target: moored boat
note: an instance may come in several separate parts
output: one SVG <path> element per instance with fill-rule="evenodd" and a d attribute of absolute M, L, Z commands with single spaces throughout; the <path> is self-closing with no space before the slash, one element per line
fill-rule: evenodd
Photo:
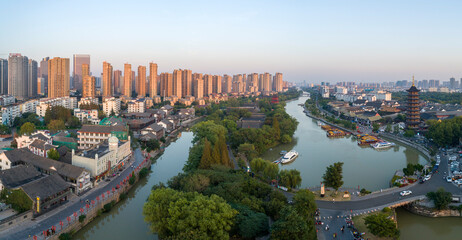
<path fill-rule="evenodd" d="M 395 144 L 390 142 L 382 141 L 380 142 L 376 142 L 378 143 L 371 144 L 371 147 L 375 149 L 383 149 L 395 146 Z"/>
<path fill-rule="evenodd" d="M 295 160 L 298 156 L 298 152 L 297 152 L 293 150 L 290 151 L 283 156 L 280 162 L 283 164 L 289 163 Z"/>

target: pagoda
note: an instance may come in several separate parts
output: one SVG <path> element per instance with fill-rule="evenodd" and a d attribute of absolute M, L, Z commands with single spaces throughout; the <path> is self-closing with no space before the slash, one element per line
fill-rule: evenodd
<path fill-rule="evenodd" d="M 409 129 L 413 130 L 417 130 L 419 129 L 420 119 L 420 105 L 419 94 L 420 90 L 419 90 L 415 87 L 414 80 L 414 75 L 412 81 L 412 86 L 407 90 L 408 94 L 407 99 L 406 120 L 406 127 Z"/>
<path fill-rule="evenodd" d="M 274 104 L 278 104 L 279 103 L 278 94 L 273 94 L 275 95 L 272 95 L 271 103 Z"/>

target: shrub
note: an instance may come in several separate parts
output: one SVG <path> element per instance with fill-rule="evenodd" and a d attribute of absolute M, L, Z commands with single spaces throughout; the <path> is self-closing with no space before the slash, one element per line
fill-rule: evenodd
<path fill-rule="evenodd" d="M 80 215 L 79 217 L 79 221 L 80 223 L 84 222 L 84 221 L 86 217 L 86 215 Z"/>
<path fill-rule="evenodd" d="M 124 200 L 128 197 L 127 193 L 121 193 L 119 197 L 119 200 Z"/>
<path fill-rule="evenodd" d="M 111 201 L 111 202 L 104 205 L 103 208 L 103 212 L 109 212 L 111 210 L 115 203 L 115 201 Z"/>
<path fill-rule="evenodd" d="M 132 185 L 135 183 L 136 179 L 135 175 L 132 175 L 129 179 L 129 184 Z"/>
<path fill-rule="evenodd" d="M 385 213 L 388 213 L 392 211 L 391 208 L 387 207 L 385 207 L 385 209 L 384 207 L 382 211 Z"/>
<path fill-rule="evenodd" d="M 59 240 L 71 240 L 72 238 L 71 239 L 71 234 L 69 233 L 63 233 L 59 236 Z"/>
<path fill-rule="evenodd" d="M 364 195 L 369 194 L 372 192 L 370 191 L 369 191 L 364 188 L 363 187 L 360 191 L 361 194 Z"/>
<path fill-rule="evenodd" d="M 139 173 L 139 179 L 141 179 L 147 176 L 147 175 L 149 171 L 146 167 L 145 167 L 141 169 Z"/>

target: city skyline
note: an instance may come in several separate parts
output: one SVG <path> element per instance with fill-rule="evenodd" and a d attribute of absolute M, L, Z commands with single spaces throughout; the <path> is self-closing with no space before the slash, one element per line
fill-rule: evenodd
<path fill-rule="evenodd" d="M 456 30 L 462 21 L 456 17 L 461 3 L 450 1 L 434 6 L 432 1 L 411 2 L 389 1 L 385 3 L 358 1 L 295 2 L 291 4 L 258 1 L 224 3 L 206 2 L 187 2 L 177 3 L 141 1 L 137 4 L 127 5 L 117 1 L 110 4 L 84 1 L 80 3 L 66 2 L 42 5 L 13 2 L 3 3 L 0 13 L 7 18 L 15 16 L 17 23 L 5 26 L 4 31 L 11 37 L 0 39 L 0 58 L 8 58 L 5 54 L 18 52 L 37 61 L 45 57 L 71 58 L 75 54 L 88 54 L 92 56 L 91 67 L 94 76 L 100 76 L 103 61 L 111 62 L 114 68 L 122 71 L 124 62 L 130 62 L 133 66 L 146 65 L 151 61 L 159 64 L 159 73 L 181 68 L 218 75 L 246 72 L 283 72 L 287 81 L 296 82 L 346 81 L 377 82 L 409 79 L 414 73 L 417 79 L 436 79 L 443 80 L 462 75 L 459 57 L 461 49 L 458 43 L 460 33 Z M 28 24 L 33 20 L 51 14 L 61 21 L 48 21 L 39 32 L 35 25 Z M 144 31 L 143 37 L 134 38 L 127 34 L 119 34 L 121 29 L 130 29 L 134 32 Z M 127 16 L 121 19 L 115 12 L 125 12 Z M 158 37 L 165 30 L 172 34 Z M 81 29 L 85 29 L 85 34 L 75 35 Z M 112 31 L 100 31 L 104 28 Z"/>

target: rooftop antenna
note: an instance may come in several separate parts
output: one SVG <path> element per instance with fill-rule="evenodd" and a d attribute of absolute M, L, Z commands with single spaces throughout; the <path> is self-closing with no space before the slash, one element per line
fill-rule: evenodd
<path fill-rule="evenodd" d="M 412 77 L 412 86 L 416 86 L 414 84 L 414 74 Z"/>

